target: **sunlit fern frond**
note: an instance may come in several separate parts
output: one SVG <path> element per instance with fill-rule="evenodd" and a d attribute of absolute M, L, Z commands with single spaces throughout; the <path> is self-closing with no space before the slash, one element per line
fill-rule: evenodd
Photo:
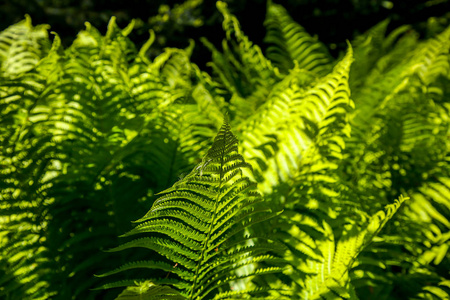
<path fill-rule="evenodd" d="M 227 111 L 229 106 L 228 102 L 225 101 L 219 90 L 209 75 L 204 73 L 199 70 L 197 66 L 193 65 L 194 71 L 195 71 L 197 84 L 194 86 L 190 96 L 192 100 L 197 106 L 199 110 L 204 116 L 204 118 L 211 121 L 211 123 L 216 124 L 216 129 L 220 128 L 222 122 L 224 117 L 224 111 Z"/>
<path fill-rule="evenodd" d="M 2 167 L 0 173 L 2 185 L 0 200 L 1 213 L 0 220 L 0 234 L 3 238 L 0 251 L 2 258 L 2 271 L 6 272 L 2 278 L 2 288 L 0 295 L 5 298 L 14 295 L 25 299 L 32 295 L 38 299 L 45 299 L 56 294 L 50 289 L 51 284 L 49 279 L 41 275 L 51 272 L 52 264 L 43 246 L 46 227 L 45 217 L 43 216 L 45 195 L 49 182 L 49 177 L 53 172 L 58 173 L 57 168 L 52 164 L 52 160 L 58 157 L 57 150 L 49 137 L 43 138 L 33 137 L 29 115 L 42 93 L 43 82 L 27 83 L 25 77 L 19 77 L 25 81 L 10 81 L 17 89 L 9 89 L 14 93 L 28 85 L 28 96 L 20 101 L 10 103 L 11 110 L 14 120 L 2 134 L 1 160 Z M 31 100 L 30 106 L 19 106 L 25 104 Z"/>
<path fill-rule="evenodd" d="M 198 162 L 198 154 L 205 154 L 213 136 L 212 132 L 216 130 L 213 124 L 204 120 L 198 106 L 194 104 L 188 105 L 174 105 L 170 108 L 155 114 L 150 114 L 149 118 L 137 119 L 130 123 L 130 127 L 124 131 L 127 138 L 118 150 L 114 158 L 105 170 L 111 171 L 121 165 L 125 170 L 120 171 L 134 172 L 146 174 L 156 190 L 160 191 L 169 186 L 182 177 Z"/>
<path fill-rule="evenodd" d="M 168 286 L 162 285 L 156 285 L 151 282 L 146 281 L 142 282 L 136 282 L 136 286 L 129 287 L 124 290 L 115 300 L 136 300 L 149 299 L 172 300 L 184 300 L 185 298 L 177 291 Z"/>
<path fill-rule="evenodd" d="M 49 137 L 38 138 L 32 128 L 31 116 L 33 111 L 40 101 L 49 85 L 46 76 L 35 69 L 41 56 L 45 56 L 49 44 L 46 26 L 32 27 L 30 17 L 23 21 L 2 32 L 0 40 L 2 54 L 2 70 L 0 84 L 0 110 L 3 127 L 0 131 L 0 180 L 2 184 L 0 196 L 0 227 L 1 283 L 0 297 L 16 297 L 26 299 L 32 296 L 36 299 L 47 299 L 57 294 L 50 289 L 51 284 L 50 279 L 40 275 L 51 272 L 52 264 L 43 246 L 46 224 L 43 216 L 45 192 L 48 187 L 49 174 L 57 171 L 51 161 L 58 156 L 56 148 Z"/>
<path fill-rule="evenodd" d="M 440 278 L 434 282 L 433 281 L 433 285 L 423 286 L 420 292 L 415 295 L 418 299 L 424 299 L 422 300 L 431 299 L 449 299 L 448 295 L 450 294 L 450 281 L 445 277 L 441 278 Z"/>
<path fill-rule="evenodd" d="M 243 156 L 254 165 L 256 179 L 262 183 L 261 188 L 266 191 L 270 191 L 275 186 L 295 176 L 299 170 L 300 164 L 309 165 L 321 155 L 339 157 L 343 146 L 342 137 L 349 134 L 349 130 L 346 119 L 347 110 L 351 108 L 352 104 L 348 87 L 348 73 L 352 60 L 352 52 L 350 47 L 346 56 L 334 69 L 330 74 L 303 87 L 301 78 L 304 78 L 300 70 L 294 69 L 292 75 L 279 84 L 279 88 L 275 87 L 273 95 L 264 106 L 257 111 L 254 118 L 249 119 L 241 128 Z"/>
<path fill-rule="evenodd" d="M 404 290 L 403 294 L 420 299 L 445 299 L 444 295 L 448 295 L 449 286 L 446 281 L 450 264 L 450 256 L 449 252 L 450 244 L 450 181 L 448 177 L 441 176 L 422 185 L 418 190 L 411 194 L 411 199 L 405 208 L 403 217 L 399 219 L 400 223 L 395 227 L 396 231 L 391 229 L 390 245 L 386 243 L 391 251 L 385 252 L 381 243 L 372 254 L 373 259 L 384 259 L 379 255 L 373 257 L 374 253 L 387 253 L 383 255 L 387 263 L 387 267 L 383 271 L 372 270 L 376 276 L 365 277 L 377 279 L 372 282 L 379 284 L 381 275 L 386 275 L 390 270 L 389 283 L 394 289 L 399 289 L 413 282 L 410 289 Z M 408 275 L 406 276 L 396 273 L 397 269 L 408 269 Z M 393 248 L 397 240 L 397 249 Z"/>
<path fill-rule="evenodd" d="M 249 39 L 242 31 L 239 23 L 236 17 L 229 12 L 226 3 L 218 1 L 217 6 L 224 18 L 223 25 L 226 34 L 226 38 L 222 44 L 223 52 L 219 51 L 213 44 L 204 39 L 201 41 L 212 51 L 212 62 L 210 65 L 217 80 L 228 93 L 224 96 L 230 99 L 230 118 L 233 124 L 238 124 L 250 116 L 258 107 L 264 103 L 274 83 L 280 81 L 282 77 L 279 73 L 277 69 L 273 67 L 271 62 L 264 56 L 259 46 L 253 44 Z"/>
<path fill-rule="evenodd" d="M 223 28 L 226 34 L 227 40 L 231 44 L 232 48 L 239 47 L 236 53 L 240 62 L 242 63 L 242 72 L 249 77 L 245 78 L 254 86 L 269 84 L 262 81 L 266 80 L 271 80 L 276 73 L 270 61 L 266 58 L 264 56 L 259 46 L 253 44 L 243 32 L 241 31 L 239 22 L 236 17 L 229 12 L 225 2 L 217 1 L 217 7 L 224 17 Z M 236 65 L 237 68 L 240 65 Z M 250 77 L 256 75 L 256 77 Z M 238 43 L 234 45 L 233 43 Z"/>
<path fill-rule="evenodd" d="M 126 71 L 126 67 L 135 59 L 137 52 L 135 45 L 128 37 L 135 25 L 135 20 L 133 19 L 126 27 L 122 29 L 117 26 L 116 22 L 116 18 L 114 16 L 110 19 L 104 39 L 104 44 L 102 51 L 99 55 L 106 55 L 113 63 L 117 68 L 122 68 L 123 71 Z"/>
<path fill-rule="evenodd" d="M 238 275 L 234 272 L 243 267 L 260 261 L 271 262 L 282 262 L 275 254 L 269 254 L 269 250 L 277 252 L 275 245 L 262 237 L 245 236 L 245 230 L 251 225 L 275 216 L 256 190 L 255 184 L 246 177 L 243 170 L 251 168 L 237 151 L 237 138 L 231 133 L 229 123 L 225 123 L 220 130 L 212 146 L 202 161 L 185 177 L 163 192 L 146 215 L 138 220 L 140 224 L 123 236 L 145 235 L 140 238 L 132 240 L 112 250 L 116 251 L 132 248 L 141 247 L 158 252 L 160 261 L 150 260 L 127 263 L 121 267 L 104 275 L 111 275 L 125 270 L 138 268 L 163 270 L 172 278 L 173 285 L 187 299 L 198 299 L 211 298 L 218 292 L 228 290 L 230 282 L 255 275 L 281 271 L 277 266 L 256 269 L 246 274 Z M 150 279 L 155 283 L 165 283 L 163 278 Z M 251 293 L 251 291 L 242 291 L 242 293 Z M 125 285 L 131 285 L 128 280 Z"/>
<path fill-rule="evenodd" d="M 135 100 L 134 104 L 136 113 L 149 112 L 159 110 L 164 111 L 167 107 L 186 96 L 186 88 L 187 82 L 173 74 L 168 77 L 168 68 L 164 67 L 173 59 L 178 60 L 178 64 L 181 69 L 176 72 L 185 73 L 189 73 L 190 65 L 183 50 L 173 51 L 169 49 L 164 52 L 152 62 L 147 59 L 143 59 L 139 55 L 136 60 L 130 67 L 128 71 L 129 85 L 131 95 Z M 171 87 L 182 82 L 181 86 L 171 89 Z M 164 79 L 161 72 L 166 72 Z"/>
<path fill-rule="evenodd" d="M 383 103 L 390 100 L 396 92 L 406 88 L 411 77 L 418 76 L 422 80 L 423 84 L 428 85 L 435 80 L 439 75 L 444 76 L 448 76 L 449 70 L 448 54 L 449 48 L 449 41 L 450 28 L 446 30 L 434 38 L 429 39 L 421 42 L 417 42 L 417 38 L 412 34 L 406 36 L 398 41 L 392 49 L 377 60 L 377 65 L 366 77 L 366 86 L 358 86 L 354 93 L 355 103 L 360 104 L 360 110 L 370 106 L 372 110 L 376 109 L 377 105 L 384 105 Z M 369 99 L 359 103 L 360 99 Z M 407 55 L 403 54 L 405 50 Z"/>
<path fill-rule="evenodd" d="M 352 90 L 360 88 L 362 85 L 370 83 L 371 84 L 375 83 L 380 79 L 372 80 L 378 76 L 383 76 L 380 74 L 386 74 L 386 71 L 403 64 L 405 57 L 405 53 L 409 53 L 415 49 L 417 42 L 418 34 L 411 30 L 411 26 L 405 25 L 396 28 L 386 35 L 387 30 L 390 20 L 388 19 L 377 24 L 368 30 L 363 34 L 356 37 L 352 44 L 355 50 L 355 62 L 352 67 L 350 74 L 350 86 Z"/>
<path fill-rule="evenodd" d="M 303 262 L 298 267 L 299 270 L 306 273 L 306 278 L 300 281 L 299 293 L 300 299 L 340 299 L 356 299 L 356 295 L 349 279 L 349 272 L 353 267 L 357 257 L 364 248 L 368 246 L 386 224 L 394 215 L 405 200 L 402 196 L 395 203 L 385 207 L 385 209 L 378 212 L 361 224 L 349 224 L 343 229 L 343 233 L 336 242 L 330 227 L 324 224 L 325 239 L 316 239 L 317 249 L 319 252 L 319 258 L 310 258 Z"/>
<path fill-rule="evenodd" d="M 30 17 L 27 14 L 25 20 L 9 27 L 0 33 L 0 77 L 16 76 L 24 73 L 34 68 L 41 58 L 45 57 L 50 47 L 47 30 L 49 27 L 48 25 L 32 26 Z"/>
<path fill-rule="evenodd" d="M 316 38 L 312 37 L 306 32 L 304 28 L 292 20 L 285 8 L 281 6 L 268 1 L 266 19 L 264 24 L 267 29 L 267 33 L 264 41 L 269 44 L 267 51 L 267 56 L 282 72 L 286 73 L 296 65 L 300 68 L 313 72 L 319 75 L 324 75 L 331 71 L 333 60 L 325 46 Z"/>
<path fill-rule="evenodd" d="M 195 44 L 192 40 L 190 46 L 186 49 L 166 48 L 164 52 L 155 59 L 154 65 L 159 67 L 160 73 L 162 78 L 168 83 L 171 88 L 179 87 L 185 87 L 191 84 L 191 79 L 194 73 L 195 72 L 191 63 L 190 62 L 190 54 Z"/>
<path fill-rule="evenodd" d="M 432 38 L 421 44 L 413 53 L 411 61 L 411 73 L 417 74 L 424 84 L 428 85 L 435 80 L 439 76 L 443 76 L 448 77 L 450 73 L 449 50 L 450 52 L 450 26 L 434 38 Z"/>
<path fill-rule="evenodd" d="M 412 195 L 412 199 L 407 208 L 406 214 L 412 221 L 423 225 L 422 230 L 424 237 L 424 241 L 423 249 L 410 249 L 422 252 L 419 256 L 419 262 L 424 265 L 428 265 L 432 264 L 437 266 L 444 260 L 446 260 L 445 264 L 449 264 L 450 233 L 450 179 L 447 177 L 439 177 L 435 182 L 430 182 L 419 188 L 417 192 Z"/>
<path fill-rule="evenodd" d="M 385 33 L 390 20 L 384 20 L 368 30 L 363 34 L 358 36 L 352 43 L 355 53 L 355 62 L 352 67 L 350 79 L 351 88 L 357 87 L 363 83 L 367 75 L 373 68 L 377 60 L 384 54 L 383 43 L 385 39 Z"/>

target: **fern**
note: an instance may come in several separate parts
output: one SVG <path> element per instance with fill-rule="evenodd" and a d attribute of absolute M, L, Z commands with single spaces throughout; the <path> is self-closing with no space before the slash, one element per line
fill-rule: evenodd
<path fill-rule="evenodd" d="M 293 21 L 285 9 L 281 6 L 268 1 L 268 4 L 265 25 L 267 28 L 267 34 L 264 41 L 269 44 L 267 51 L 267 57 L 282 71 L 286 73 L 295 66 L 322 75 L 326 74 L 330 71 L 332 63 L 332 59 L 324 45 L 319 41 L 308 34 L 303 27 Z"/>
<path fill-rule="evenodd" d="M 137 199 L 148 199 L 152 192 L 143 182 L 145 178 L 161 175 L 161 181 L 154 183 L 152 189 L 159 191 L 176 180 L 180 174 L 195 163 L 194 156 L 212 136 L 215 125 L 191 117 L 201 109 L 193 104 L 178 107 L 184 110 L 167 109 L 166 97 L 170 79 L 167 75 L 159 84 L 159 89 L 153 88 L 146 96 L 155 99 L 153 105 L 142 104 L 141 99 L 135 95 L 127 72 L 142 63 L 122 58 L 137 53 L 123 37 L 130 29 L 118 30 L 112 19 L 105 38 L 89 25 L 72 47 L 64 51 L 57 35 L 48 56 L 37 64 L 36 71 L 1 83 L 5 86 L 14 85 L 12 89 L 2 90 L 3 108 L 9 112 L 10 125 L 2 133 L 2 156 L 6 165 L 1 178 L 8 178 L 2 198 L 3 215 L 8 219 L 2 219 L 2 228 L 7 236 L 3 254 L 6 258 L 4 283 L 9 287 L 1 293 L 19 295 L 21 289 L 25 298 L 30 294 L 47 298 L 56 294 L 60 297 L 85 297 L 89 288 L 99 280 L 92 277 L 92 273 L 98 273 L 102 259 L 109 256 L 97 251 L 105 247 L 111 247 L 119 231 L 128 229 L 130 219 L 120 217 L 131 213 L 138 205 L 129 206 L 115 194 L 126 194 Z M 153 163 L 147 168 L 140 167 L 144 148 L 150 146 Z M 75 285 L 55 292 L 59 282 L 70 276 Z M 176 131 L 180 114 L 190 121 Z M 34 267 L 28 268 L 30 253 L 36 253 Z M 15 285 L 7 282 L 16 278 L 30 285 Z M 153 171 L 160 167 L 168 171 L 165 175 Z M 90 251 L 99 253 L 89 259 L 84 259 Z M 174 146 L 171 152 L 164 149 L 169 143 Z M 18 243 L 28 235 L 30 243 Z M 52 76 L 44 77 L 38 72 L 50 72 Z M 14 234 L 15 223 L 21 230 Z M 92 278 L 83 283 L 81 278 Z M 18 267 L 8 270 L 10 264 Z M 89 225 L 81 228 L 80 222 Z M 139 81 L 140 86 L 149 86 Z M 179 100 L 172 98 L 171 103 Z M 64 255 L 58 253 L 64 249 Z"/>
<path fill-rule="evenodd" d="M 266 54 L 243 33 L 238 20 L 222 1 L 216 4 L 223 17 L 225 37 L 220 50 L 205 39 L 201 41 L 212 51 L 211 76 L 190 61 L 194 42 L 185 49 L 167 48 L 153 60 L 146 55 L 154 49 L 155 32 L 151 31 L 149 40 L 138 50 L 129 38 L 135 24 L 134 20 L 122 30 L 112 17 L 105 35 L 88 23 L 70 47 L 64 48 L 57 33 L 50 43 L 46 25 L 32 26 L 29 17 L 0 33 L 0 299 L 226 299 L 444 299 L 449 292 L 448 273 L 450 266 L 449 145 L 448 141 L 450 100 L 449 29 L 430 28 L 433 36 L 424 40 L 407 25 L 388 31 L 388 21 L 381 22 L 349 44 L 347 51 L 336 60 L 329 55 L 325 46 L 292 19 L 283 7 L 268 1 L 266 17 Z M 151 210 L 134 225 L 130 224 L 151 206 Z M 126 231 L 123 243 L 116 237 Z M 111 272 L 111 260 L 118 267 Z"/>
<path fill-rule="evenodd" d="M 226 39 L 222 44 L 224 53 L 222 53 L 206 40 L 202 38 L 202 42 L 211 50 L 213 60 L 211 66 L 219 82 L 228 95 L 226 95 L 230 102 L 230 113 L 232 116 L 232 124 L 242 121 L 249 117 L 259 106 L 263 104 L 275 82 L 280 81 L 281 77 L 277 69 L 273 67 L 271 61 L 264 56 L 259 46 L 253 44 L 242 31 L 237 18 L 228 11 L 226 3 L 218 1 L 217 6 L 224 17 L 223 25 L 226 35 Z"/>
<path fill-rule="evenodd" d="M 342 138 L 334 134 L 330 128 L 334 128 L 340 134 L 349 134 L 348 126 L 345 125 L 346 111 L 352 106 L 347 85 L 348 72 L 352 59 L 352 53 L 351 48 L 346 57 L 337 65 L 332 73 L 316 81 L 310 86 L 301 86 L 301 71 L 294 70 L 291 75 L 276 88 L 272 98 L 256 113 L 254 118 L 243 124 L 242 133 L 244 157 L 253 162 L 256 174 L 260 180 L 265 180 L 262 185 L 263 190 L 269 191 L 278 184 L 296 176 L 301 164 L 307 165 L 313 163 L 306 161 L 321 153 L 313 154 L 319 148 L 335 149 L 323 155 L 339 157 L 343 145 Z"/>
<path fill-rule="evenodd" d="M 422 282 L 429 282 L 437 285 L 443 279 L 438 275 L 440 266 L 431 266 L 433 249 L 429 253 L 428 248 L 438 240 L 445 241 L 445 235 L 430 224 L 445 220 L 438 214 L 432 213 L 437 219 L 429 218 L 427 224 L 418 225 L 417 216 L 436 211 L 436 207 L 427 201 L 419 201 L 427 204 L 427 210 L 417 208 L 416 199 L 423 199 L 418 189 L 422 184 L 435 184 L 436 176 L 447 176 L 447 168 L 440 165 L 445 161 L 448 147 L 445 142 L 448 129 L 447 121 L 434 123 L 430 120 L 441 119 L 445 105 L 440 99 L 447 81 L 448 68 L 445 62 L 448 58 L 448 43 L 445 37 L 449 31 L 443 31 L 440 36 L 417 45 L 416 37 L 412 34 L 400 38 L 387 53 L 374 63 L 375 66 L 363 85 L 355 88 L 354 97 L 357 109 L 352 123 L 355 130 L 346 152 L 361 155 L 356 161 L 359 166 L 351 171 L 352 177 L 362 179 L 356 186 L 365 186 L 362 195 L 378 193 L 380 199 L 397 195 L 401 193 L 409 193 L 412 199 L 406 206 L 404 215 L 399 216 L 400 221 L 389 227 L 385 235 L 380 236 L 373 246 L 362 253 L 360 260 L 362 265 L 351 275 L 360 292 L 368 285 L 372 287 L 374 295 L 372 299 L 385 298 L 393 290 L 385 290 L 386 286 L 399 288 L 417 280 L 415 287 L 401 292 L 406 297 L 424 297 Z M 417 263 L 418 253 L 427 253 L 431 259 Z M 411 271 L 409 278 L 402 278 L 396 269 Z M 407 60 L 403 61 L 405 49 L 413 50 Z M 372 200 L 368 199 L 365 207 L 373 209 Z M 388 37 L 385 42 L 381 39 L 378 43 L 391 43 Z M 373 262 L 377 261 L 387 262 L 380 266 Z M 414 209 L 415 213 L 410 213 L 410 204 Z M 434 251 L 440 247 L 439 241 Z M 391 33 L 398 34 L 402 30 Z M 428 245 L 423 247 L 422 242 Z M 436 234 L 436 238 L 430 238 Z"/>
<path fill-rule="evenodd" d="M 146 215 L 138 220 L 140 224 L 123 236 L 131 236 L 139 234 L 149 234 L 148 236 L 133 240 L 112 250 L 117 251 L 130 248 L 141 247 L 159 252 L 169 261 L 142 261 L 127 264 L 103 276 L 134 268 L 154 268 L 172 273 L 177 276 L 175 285 L 187 299 L 203 299 L 210 296 L 219 288 L 233 280 L 259 274 L 274 272 L 281 269 L 277 267 L 258 268 L 247 274 L 236 276 L 233 271 L 263 259 L 267 262 L 282 261 L 273 255 L 265 254 L 269 251 L 277 251 L 274 245 L 256 242 L 246 246 L 240 242 L 243 231 L 251 225 L 274 216 L 255 190 L 255 184 L 243 175 L 243 170 L 251 168 L 237 152 L 237 138 L 231 133 L 229 124 L 225 122 L 205 157 L 188 175 L 163 192 Z M 254 241 L 251 236 L 244 239 Z M 155 233 L 161 234 L 160 238 Z"/>
<path fill-rule="evenodd" d="M 27 72 L 34 68 L 41 58 L 45 57 L 50 48 L 50 44 L 48 40 L 48 31 L 49 26 L 43 25 L 33 27 L 31 23 L 31 18 L 27 15 L 25 20 L 7 28 L 7 29 L 0 33 L 0 66 L 4 77 L 16 76 Z"/>
<path fill-rule="evenodd" d="M 330 261 L 325 269 L 326 275 L 320 274 L 313 279 L 321 282 L 323 277 L 331 276 L 332 279 L 328 277 L 322 284 L 327 287 L 319 288 L 318 292 L 322 297 L 333 296 L 333 293 L 339 295 L 343 298 L 354 298 L 355 294 L 351 287 L 348 286 L 349 282 L 348 273 L 361 250 L 369 245 L 372 239 L 379 233 L 386 223 L 392 217 L 404 200 L 402 197 L 394 204 L 388 205 L 385 210 L 377 213 L 368 220 L 367 225 L 360 229 L 356 229 L 354 225 L 345 230 L 340 240 L 337 244 L 332 264 Z M 311 282 L 311 286 L 317 286 L 317 282 Z M 326 252 L 324 256 L 331 255 Z"/>
<path fill-rule="evenodd" d="M 123 291 L 116 299 L 121 300 L 156 299 L 165 299 L 180 300 L 185 299 L 182 295 L 175 290 L 169 287 L 165 286 L 157 286 L 152 283 L 148 282 L 144 282 L 135 287 L 130 287 Z"/>

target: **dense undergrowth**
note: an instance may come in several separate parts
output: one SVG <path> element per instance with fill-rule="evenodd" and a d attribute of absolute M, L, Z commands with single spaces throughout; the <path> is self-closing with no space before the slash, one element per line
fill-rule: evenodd
<path fill-rule="evenodd" d="M 152 62 L 147 55 L 155 36 L 151 31 L 149 40 L 140 50 L 127 38 L 134 24 L 120 30 L 112 19 L 104 36 L 88 23 L 71 46 L 64 50 L 56 32 L 51 43 L 46 25 L 32 26 L 29 18 L 0 32 L 0 165 L 0 299 L 312 299 L 447 299 L 450 291 L 450 196 L 449 137 L 450 81 L 449 64 L 450 28 L 439 30 L 430 39 L 422 39 L 407 25 L 386 34 L 387 20 L 352 41 L 338 60 L 331 56 L 324 45 L 294 22 L 283 7 L 269 2 L 265 20 L 267 53 L 251 43 L 223 2 L 216 4 L 224 18 L 225 39 L 220 50 L 204 39 L 202 43 L 212 51 L 211 74 L 201 70 L 189 60 L 194 44 L 186 49 L 169 48 Z"/>

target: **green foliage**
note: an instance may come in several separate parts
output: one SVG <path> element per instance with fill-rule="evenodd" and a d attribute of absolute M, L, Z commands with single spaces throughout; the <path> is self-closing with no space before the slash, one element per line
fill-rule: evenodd
<path fill-rule="evenodd" d="M 284 8 L 280 5 L 273 4 L 270 0 L 268 3 L 267 14 L 265 25 L 267 28 L 267 33 L 265 41 L 270 45 L 267 50 L 267 57 L 274 62 L 283 72 L 287 72 L 294 67 L 294 62 L 300 68 L 320 74 L 326 74 L 330 69 L 332 59 L 324 45 L 320 43 L 317 39 L 310 36 L 299 24 L 295 23 Z"/>
<path fill-rule="evenodd" d="M 0 32 L 0 187 L 0 298 L 10 299 L 448 299 L 450 259 L 450 172 L 449 162 L 450 104 L 450 27 L 425 40 L 405 25 L 386 35 L 387 20 L 355 39 L 338 60 L 331 57 L 326 47 L 295 23 L 284 8 L 269 1 L 266 20 L 268 49 L 266 54 L 243 33 L 238 20 L 222 1 L 217 3 L 226 36 L 219 50 L 205 39 L 203 43 L 212 51 L 211 75 L 189 61 L 194 44 L 185 49 L 169 48 L 153 60 L 146 57 L 155 39 L 154 31 L 140 50 L 128 37 L 136 22 L 121 30 L 112 17 L 105 36 L 88 23 L 70 47 L 64 49 L 56 32 L 51 43 L 45 26 L 33 27 L 29 18 Z"/>
<path fill-rule="evenodd" d="M 181 300 L 186 299 L 180 295 L 177 291 L 169 287 L 165 286 L 157 286 L 150 282 L 144 282 L 135 287 L 129 287 L 124 290 L 116 299 L 121 300 L 131 300 L 160 299 L 164 299 Z"/>
<path fill-rule="evenodd" d="M 204 299 L 217 288 L 230 282 L 256 274 L 263 274 L 278 271 L 277 267 L 259 268 L 240 276 L 234 274 L 237 270 L 260 261 L 266 262 L 279 261 L 277 257 L 266 254 L 270 251 L 277 252 L 277 249 L 268 242 L 263 243 L 253 242 L 253 236 L 242 235 L 243 231 L 248 230 L 249 225 L 264 221 L 274 216 L 270 211 L 269 205 L 264 203 L 262 197 L 256 192 L 256 185 L 243 175 L 249 166 L 237 152 L 237 138 L 231 133 L 229 124 L 225 122 L 216 137 L 212 146 L 200 163 L 185 177 L 163 192 L 159 193 L 160 197 L 155 201 L 151 209 L 145 216 L 138 220 L 140 224 L 123 236 L 154 233 L 161 234 L 161 237 L 146 237 L 133 240 L 112 250 L 117 251 L 131 248 L 140 247 L 156 251 L 166 258 L 171 264 L 160 261 L 141 261 L 129 263 L 103 276 L 135 268 L 154 268 L 173 273 L 179 278 L 173 280 L 173 285 L 184 292 L 180 293 L 188 299 Z"/>

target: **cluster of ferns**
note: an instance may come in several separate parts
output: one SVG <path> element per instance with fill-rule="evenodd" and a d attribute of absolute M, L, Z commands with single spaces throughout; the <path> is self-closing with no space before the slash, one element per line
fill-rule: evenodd
<path fill-rule="evenodd" d="M 216 6 L 223 16 L 224 39 L 220 50 L 206 39 L 200 40 L 213 56 L 206 72 L 189 60 L 195 44 L 185 49 L 168 48 L 153 60 L 148 55 L 155 37 L 154 32 L 139 50 L 128 37 L 135 23 L 119 29 L 112 17 L 104 36 L 88 23 L 69 47 L 64 48 L 58 35 L 46 25 L 33 26 L 29 17 L 0 33 L 0 298 L 5 300 L 28 299 L 181 299 L 199 300 L 206 299 L 449 299 L 450 285 L 450 28 L 433 27 L 421 38 L 408 24 L 387 32 L 388 21 L 383 21 L 348 43 L 347 50 L 336 59 L 329 54 L 327 47 L 292 19 L 283 7 L 269 1 L 265 23 L 267 48 L 264 52 L 244 34 L 236 17 L 219 1 Z"/>

